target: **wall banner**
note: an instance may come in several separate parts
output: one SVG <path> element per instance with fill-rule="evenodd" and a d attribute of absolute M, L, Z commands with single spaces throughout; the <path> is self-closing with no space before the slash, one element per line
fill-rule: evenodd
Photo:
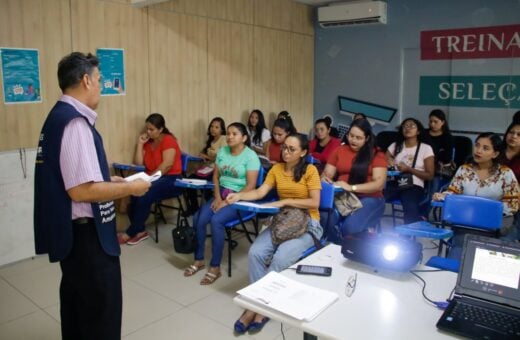
<path fill-rule="evenodd" d="M 421 60 L 458 59 L 493 58 L 516 58 L 520 57 L 520 24 L 512 25 L 443 30 L 421 31 L 420 37 L 421 55 Z"/>
<path fill-rule="evenodd" d="M 420 76 L 419 105 L 450 106 L 479 107 L 496 108 L 520 108 L 520 76 Z"/>
<path fill-rule="evenodd" d="M 4 97 L 4 104 L 37 103 L 42 102 L 41 91 L 40 76 L 39 57 L 39 53 L 37 49 L 0 48 L 2 77 Z"/>
<path fill-rule="evenodd" d="M 102 79 L 101 80 L 101 96 L 120 95 L 124 95 L 125 93 L 124 55 L 124 49 L 116 49 L 100 48 L 96 50 L 96 55 L 100 62 L 99 68 Z"/>

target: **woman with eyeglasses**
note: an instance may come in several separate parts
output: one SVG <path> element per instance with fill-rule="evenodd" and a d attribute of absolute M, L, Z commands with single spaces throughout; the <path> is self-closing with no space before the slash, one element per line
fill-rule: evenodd
<path fill-rule="evenodd" d="M 248 253 L 248 264 L 250 283 L 255 282 L 271 271 L 280 272 L 298 261 L 303 252 L 314 244 L 314 239 L 320 239 L 323 232 L 319 222 L 319 210 L 321 186 L 318 172 L 315 166 L 307 163 L 306 157 L 309 151 L 309 144 L 305 136 L 294 134 L 288 136 L 283 143 L 282 148 L 283 163 L 275 164 L 268 173 L 264 183 L 255 190 L 231 194 L 227 198 L 227 203 L 233 203 L 239 200 L 254 201 L 264 197 L 274 188 L 280 200 L 268 203 L 269 206 L 281 207 L 290 207 L 306 209 L 310 217 L 307 227 L 308 232 L 299 237 L 287 240 L 276 246 L 272 242 L 271 228 L 265 229 L 255 240 Z M 253 311 L 246 310 L 234 324 L 235 333 L 242 334 L 249 330 L 250 334 L 261 330 L 269 318 Z"/>
<path fill-rule="evenodd" d="M 519 207 L 518 198 L 520 194 L 518 182 L 513 172 L 509 167 L 500 164 L 500 153 L 502 140 L 496 133 L 489 132 L 479 134 L 475 142 L 473 152 L 473 159 L 469 162 L 459 167 L 450 184 L 446 192 L 433 194 L 433 200 L 443 200 L 449 194 L 459 194 L 483 197 L 503 202 L 503 212 L 504 216 L 511 216 L 517 212 Z M 456 258 L 460 257 L 460 248 L 462 245 L 462 237 L 458 237 L 454 242 L 454 246 L 450 252 L 450 257 Z M 504 224 L 502 230 L 502 235 L 509 235 L 511 231 L 511 219 L 504 219 Z"/>
<path fill-rule="evenodd" d="M 407 118 L 401 124 L 399 128 L 397 141 L 391 144 L 388 148 L 386 155 L 389 165 L 393 167 L 402 174 L 412 174 L 412 185 L 406 188 L 400 187 L 399 178 L 395 181 L 388 182 L 385 191 L 385 197 L 387 201 L 392 200 L 399 199 L 402 204 L 405 224 L 412 223 L 421 220 L 420 207 L 420 203 L 423 199 L 425 194 L 424 186 L 426 181 L 432 180 L 434 176 L 434 155 L 433 150 L 430 145 L 423 143 L 420 137 L 424 129 L 422 124 L 416 118 Z"/>
<path fill-rule="evenodd" d="M 192 276 L 206 267 L 204 257 L 207 224 L 211 225 L 212 256 L 210 261 L 208 270 L 200 282 L 201 285 L 208 285 L 214 283 L 221 275 L 220 267 L 225 241 L 225 224 L 237 218 L 236 210 L 229 206 L 225 197 L 234 192 L 247 192 L 255 188 L 260 165 L 258 157 L 254 151 L 249 148 L 250 141 L 246 126 L 238 121 L 228 126 L 226 139 L 227 145 L 220 148 L 217 154 L 213 176 L 214 190 L 214 198 L 203 205 L 194 216 L 193 220 L 197 241 L 197 247 L 194 254 L 194 263 L 184 270 L 184 277 Z"/>
<path fill-rule="evenodd" d="M 372 132 L 370 123 L 365 119 L 358 119 L 353 121 L 346 136 L 346 144 L 339 147 L 331 154 L 322 175 L 324 181 L 331 183 L 337 174 L 339 179 L 333 184 L 341 186 L 344 190 L 354 193 L 360 200 L 363 206 L 346 217 L 340 227 L 341 238 L 333 234 L 328 236 L 329 241 L 340 243 L 342 238 L 348 235 L 361 232 L 377 224 L 384 212 L 385 201 L 383 194 L 383 189 L 385 185 L 387 172 L 387 163 L 384 153 L 378 151 L 375 145 L 375 137 Z"/>

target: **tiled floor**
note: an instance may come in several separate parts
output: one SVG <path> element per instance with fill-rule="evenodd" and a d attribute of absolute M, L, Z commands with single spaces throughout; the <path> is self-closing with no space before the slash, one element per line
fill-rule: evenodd
<path fill-rule="evenodd" d="M 238 336 L 233 334 L 233 323 L 241 315 L 241 309 L 232 302 L 237 290 L 248 284 L 247 271 L 247 251 L 249 244 L 242 235 L 235 236 L 239 241 L 239 245 L 233 252 L 233 274 L 231 278 L 224 274 L 227 270 L 227 256 L 225 251 L 222 268 L 223 276 L 211 286 L 200 286 L 199 282 L 205 272 L 200 272 L 189 278 L 183 277 L 183 269 L 191 263 L 191 255 L 176 254 L 173 249 L 170 234 L 173 225 L 165 225 L 160 228 L 160 241 L 157 245 L 151 238 L 135 246 L 122 245 L 121 263 L 123 276 L 123 322 L 122 329 L 123 339 L 133 340 L 174 339 L 282 339 L 279 322 L 270 321 L 261 332 L 252 336 L 246 335 Z M 49 340 L 60 339 L 59 302 L 58 288 L 61 275 L 59 265 L 49 263 L 46 256 L 40 256 L 0 268 L 0 339 Z M 303 334 L 300 330 L 284 326 L 285 340 L 303 339 Z"/>
<path fill-rule="evenodd" d="M 232 278 L 227 277 L 227 247 L 223 258 L 222 277 L 211 286 L 202 286 L 198 284 L 204 274 L 203 270 L 190 278 L 183 277 L 183 269 L 191 263 L 192 255 L 177 254 L 173 249 L 170 233 L 173 225 L 160 226 L 160 240 L 157 245 L 152 238 L 134 246 L 122 245 L 121 265 L 123 276 L 123 320 L 122 331 L 123 339 L 133 340 L 174 339 L 282 339 L 279 322 L 269 322 L 261 333 L 251 336 L 247 335 L 238 336 L 233 333 L 233 323 L 240 316 L 242 309 L 231 302 L 237 290 L 248 284 L 247 269 L 247 251 L 249 243 L 241 234 L 233 237 L 239 240 L 238 247 L 233 251 Z M 48 262 L 47 256 L 39 256 L 0 268 L 0 339 L 51 340 L 60 339 L 59 297 L 58 290 L 61 273 L 58 264 Z M 285 339 L 302 339 L 303 335 L 301 331 L 284 326 Z M 207 251 L 211 250 L 207 241 Z"/>

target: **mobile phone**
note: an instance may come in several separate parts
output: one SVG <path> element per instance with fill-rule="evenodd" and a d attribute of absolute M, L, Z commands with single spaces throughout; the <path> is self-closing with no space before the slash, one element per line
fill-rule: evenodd
<path fill-rule="evenodd" d="M 118 78 L 114 78 L 113 84 L 113 88 L 119 88 L 120 86 L 120 79 Z"/>
<path fill-rule="evenodd" d="M 331 276 L 332 271 L 331 267 L 320 266 L 308 265 L 298 265 L 296 269 L 296 273 L 301 274 L 317 275 L 322 276 Z"/>

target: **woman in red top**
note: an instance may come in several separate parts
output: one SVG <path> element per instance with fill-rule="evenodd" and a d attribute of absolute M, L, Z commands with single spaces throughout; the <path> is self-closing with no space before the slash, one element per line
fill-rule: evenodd
<path fill-rule="evenodd" d="M 384 212 L 385 200 L 383 194 L 383 190 L 386 181 L 387 167 L 387 162 L 384 154 L 376 149 L 374 136 L 369 122 L 365 118 L 352 121 L 346 140 L 346 144 L 339 147 L 333 152 L 329 158 L 322 175 L 322 179 L 327 182 L 332 182 L 337 173 L 339 179 L 333 184 L 341 186 L 345 190 L 355 193 L 362 203 L 363 207 L 348 215 L 340 226 L 340 232 L 343 237 L 347 235 L 361 232 L 377 224 Z M 329 241 L 342 241 L 335 239 L 337 235 L 329 235 Z"/>
<path fill-rule="evenodd" d="M 511 168 L 515 175 L 516 179 L 520 182 L 520 120 L 514 121 L 510 124 L 505 133 L 502 145 L 502 149 L 500 157 L 500 162 L 505 165 Z M 520 240 L 520 212 L 516 212 L 514 219 L 514 228 L 509 238 L 516 240 Z M 520 110 L 514 115 L 516 116 L 520 114 Z"/>
<path fill-rule="evenodd" d="M 331 136 L 331 119 L 323 118 L 316 120 L 314 130 L 315 128 L 315 137 L 310 143 L 310 153 L 312 157 L 316 159 L 322 164 L 321 169 L 318 166 L 318 170 L 323 170 L 324 165 L 326 164 L 329 157 L 332 153 L 341 143 L 339 139 Z"/>
<path fill-rule="evenodd" d="M 290 117 L 287 118 L 283 116 L 276 119 L 273 125 L 272 132 L 271 131 L 272 138 L 264 144 L 264 149 L 266 157 L 268 158 L 271 164 L 275 164 L 283 161 L 281 155 L 281 146 L 284 142 L 287 136 L 296 132 L 295 128 Z"/>
<path fill-rule="evenodd" d="M 179 195 L 179 189 L 174 185 L 177 178 L 180 178 L 182 170 L 181 157 L 181 151 L 176 139 L 166 127 L 164 117 L 158 113 L 152 113 L 146 120 L 146 133 L 139 136 L 133 163 L 140 165 L 145 165 L 146 173 L 152 174 L 160 170 L 162 175 L 158 180 L 153 182 L 149 190 L 145 195 L 138 197 L 132 196 L 128 214 L 130 221 L 130 225 L 126 232 L 118 235 L 120 244 L 127 243 L 125 244 L 134 245 L 148 238 L 149 236 L 145 229 L 145 222 L 148 217 L 152 204 L 167 198 L 175 197 Z"/>

